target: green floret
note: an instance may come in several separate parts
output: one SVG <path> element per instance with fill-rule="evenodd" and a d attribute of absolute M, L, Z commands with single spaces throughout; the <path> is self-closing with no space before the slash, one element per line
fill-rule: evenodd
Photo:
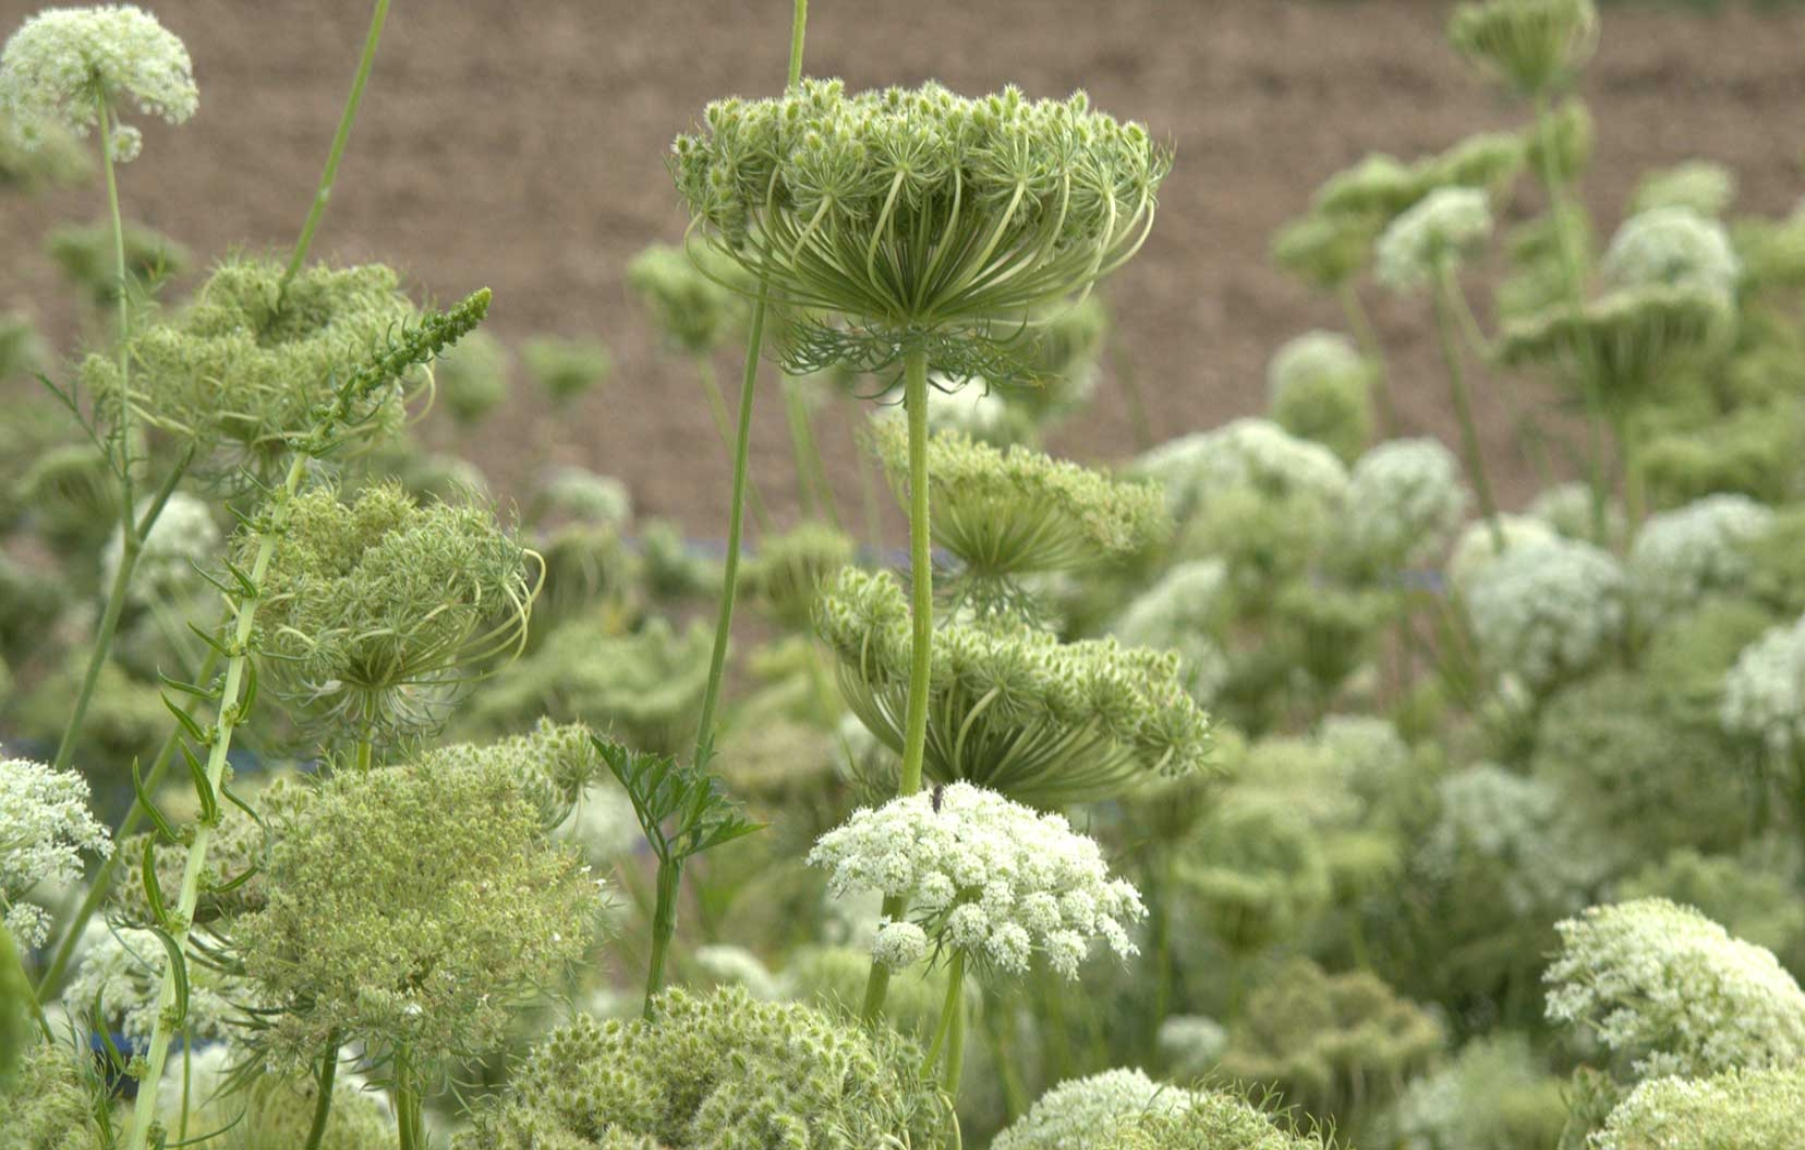
<path fill-rule="evenodd" d="M 318 266 L 303 270 L 280 292 L 283 266 L 270 260 L 242 259 L 223 263 L 199 289 L 188 307 L 134 334 L 129 349 L 133 361 L 131 401 L 140 419 L 170 436 L 199 444 L 203 455 L 223 449 L 263 471 L 297 438 L 308 432 L 342 381 L 372 358 L 416 315 L 413 305 L 398 291 L 398 273 L 380 264 L 337 270 Z M 404 387 L 379 387 L 360 399 L 340 433 L 362 438 L 393 435 L 404 420 Z M 101 395 L 118 389 L 117 363 L 91 355 L 83 366 L 84 383 Z"/>
<path fill-rule="evenodd" d="M 952 430 L 933 434 L 927 447 L 933 541 L 960 559 L 975 578 L 994 580 L 1032 573 L 1059 572 L 1135 554 L 1159 540 L 1167 529 L 1163 494 L 1155 483 L 1117 481 L 1078 465 L 1020 447 L 1001 450 Z M 907 498 L 907 433 L 902 420 L 881 418 L 873 425 L 870 440 L 901 500 Z"/>
<path fill-rule="evenodd" d="M 933 781 L 949 784 L 963 779 L 1030 805 L 1053 806 L 1116 795 L 1143 774 L 1182 775 L 1202 765 L 1208 748 L 1209 722 L 1185 689 L 1176 654 L 1121 647 L 1113 639 L 1060 644 L 1052 636 L 1027 627 L 954 625 L 939 629 L 933 649 L 925 772 Z M 839 655 L 839 683 L 851 709 L 874 735 L 893 750 L 901 750 L 911 644 L 907 603 L 894 576 L 847 569 L 818 604 L 819 635 Z"/>
<path fill-rule="evenodd" d="M 676 139 L 669 167 L 701 238 L 785 303 L 784 357 L 797 375 L 846 362 L 879 374 L 911 350 L 924 352 L 930 366 L 961 379 L 977 375 L 998 383 L 1022 374 L 1013 349 L 1035 311 L 1082 292 L 1132 257 L 1152 227 L 1158 187 L 1171 161 L 1142 126 L 1094 112 L 1082 92 L 1065 102 L 1028 100 L 1015 87 L 978 100 L 961 97 L 938 85 L 850 94 L 838 80 L 807 80 L 777 99 L 716 101 L 706 108 L 702 131 Z"/>
<path fill-rule="evenodd" d="M 574 849 L 552 842 L 543 805 L 545 776 L 523 778 L 522 748 L 507 745 L 441 751 L 406 766 L 334 775 L 303 803 L 271 821 L 276 840 L 266 871 L 267 906 L 242 920 L 233 934 L 246 970 L 273 1011 L 257 1040 L 271 1065 L 304 1072 L 330 1043 L 363 1043 L 373 1052 L 406 1052 L 412 1065 L 427 1068 L 501 1047 L 511 1032 L 513 1010 L 559 980 L 587 952 L 601 902 L 601 889 Z"/>
<path fill-rule="evenodd" d="M 649 1144 L 676 1150 L 865 1150 L 874 1146 L 932 1146 L 944 1120 L 944 1106 L 931 1084 L 923 1081 L 914 1045 L 880 1032 L 873 1034 L 799 1004 L 756 1002 L 736 987 L 701 997 L 675 988 L 660 998 L 657 1021 L 597 1022 L 583 1015 L 552 1033 L 526 1057 L 500 1103 L 478 1110 L 473 1128 L 454 1142 L 455 1150 L 636 1150 Z"/>
<path fill-rule="evenodd" d="M 534 589 L 532 564 L 516 539 L 482 505 L 418 504 L 397 486 L 384 484 L 363 489 L 352 503 L 342 503 L 330 487 L 306 492 L 292 500 L 284 541 L 265 581 L 257 622 L 273 666 L 301 713 L 352 740 L 381 742 L 437 728 L 464 672 L 516 646 L 523 637 Z"/>

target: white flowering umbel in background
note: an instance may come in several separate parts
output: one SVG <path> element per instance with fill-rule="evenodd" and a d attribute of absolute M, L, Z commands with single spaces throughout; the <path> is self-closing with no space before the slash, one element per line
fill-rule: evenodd
<path fill-rule="evenodd" d="M 1644 623 L 1654 624 L 1697 603 L 1707 592 L 1737 590 L 1752 566 L 1742 545 L 1766 532 L 1775 517 L 1772 509 L 1740 494 L 1718 494 L 1649 518 L 1638 531 L 1627 562 L 1637 609 Z"/>
<path fill-rule="evenodd" d="M 1660 899 L 1641 900 L 1595 908 L 1557 925 L 1563 947 L 1545 974 L 1548 983 L 1547 1016 L 1554 1021 L 1588 1029 L 1614 1054 L 1627 1060 L 1635 1078 L 1699 1077 L 1732 1070 L 1795 1066 L 1805 1060 L 1805 994 L 1769 950 L 1737 939 L 1695 910 Z"/>
<path fill-rule="evenodd" d="M 50 917 L 43 909 L 26 900 L 39 885 L 72 883 L 82 878 L 84 853 L 105 859 L 113 847 L 106 828 L 94 819 L 88 807 L 89 786 L 79 774 L 55 770 L 41 763 L 20 759 L 0 759 L 0 915 L 5 927 L 26 949 L 44 944 L 49 934 Z"/>
<path fill-rule="evenodd" d="M 1094 938 L 1101 937 L 1122 958 L 1137 953 L 1127 928 L 1146 913 L 1133 885 L 1111 877 L 1097 842 L 1073 831 L 1064 816 L 1042 813 L 970 784 L 957 783 L 856 812 L 849 822 L 821 837 L 807 861 L 830 870 L 829 889 L 836 897 L 873 888 L 912 907 L 912 920 L 882 923 L 873 945 L 874 958 L 891 969 L 906 967 L 930 954 L 950 953 L 948 996 L 928 1058 L 942 1057 L 942 1083 L 949 1092 L 956 1090 L 962 1066 L 964 973 L 968 962 L 1022 974 L 1038 951 L 1058 973 L 1073 979 Z"/>
<path fill-rule="evenodd" d="M 1481 656 L 1495 674 L 1516 676 L 1534 691 L 1543 692 L 1599 663 L 1620 639 L 1627 619 L 1626 580 L 1617 562 L 1607 553 L 1586 543 L 1561 540 L 1510 550 L 1484 569 L 1474 580 L 1465 604 Z"/>
<path fill-rule="evenodd" d="M 1774 627 L 1743 649 L 1724 679 L 1718 719 L 1725 733 L 1756 747 L 1765 757 L 1764 774 L 1789 789 L 1798 833 L 1805 834 L 1805 744 L 1805 616 L 1797 621 Z"/>
<path fill-rule="evenodd" d="M 1458 461 L 1439 441 L 1425 438 L 1392 440 L 1374 447 L 1355 462 L 1348 491 L 1346 515 L 1339 521 L 1340 541 L 1346 559 L 1364 570 L 1385 576 L 1399 569 L 1432 560 L 1445 548 L 1463 519 L 1469 496 L 1461 481 Z"/>

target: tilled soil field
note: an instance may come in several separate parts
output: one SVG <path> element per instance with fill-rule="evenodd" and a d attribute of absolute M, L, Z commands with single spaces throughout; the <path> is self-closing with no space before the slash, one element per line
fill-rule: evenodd
<path fill-rule="evenodd" d="M 553 458 L 625 478 L 643 511 L 680 517 L 696 536 L 718 536 L 726 515 L 726 467 L 690 369 L 663 357 L 623 287 L 624 265 L 648 241 L 679 237 L 684 223 L 662 163 L 668 143 L 713 96 L 774 93 L 784 72 L 790 4 L 780 1 L 480 0 L 424 4 L 400 0 L 315 254 L 341 261 L 383 259 L 404 269 L 425 295 L 449 298 L 486 283 L 496 292 L 491 323 L 501 336 L 601 334 L 616 351 L 613 382 L 555 423 L 526 391 L 463 449 L 510 492 Z M 1448 5 L 1421 0 L 1297 3 L 1281 0 L 924 0 L 891 4 L 820 0 L 811 7 L 807 70 L 865 86 L 938 80 L 972 93 L 1015 81 L 1036 97 L 1086 87 L 1102 109 L 1144 121 L 1178 151 L 1152 242 L 1107 291 L 1153 430 L 1161 438 L 1263 408 L 1265 358 L 1280 341 L 1339 313 L 1269 266 L 1268 238 L 1325 176 L 1374 149 L 1406 157 L 1445 146 L 1469 131 L 1513 125 L 1520 113 L 1447 50 L 1441 31 Z M 147 125 L 145 155 L 122 174 L 126 211 L 202 253 L 289 245 L 307 207 L 362 40 L 364 0 L 166 0 L 156 13 L 190 45 L 203 98 L 198 118 L 179 130 Z M 1584 90 L 1599 123 L 1599 149 L 1585 194 L 1608 229 L 1641 171 L 1692 156 L 1725 162 L 1741 175 L 1740 210 L 1782 212 L 1800 197 L 1805 118 L 1805 17 L 1735 10 L 1713 17 L 1612 6 Z M 99 193 L 93 189 L 7 203 L 0 215 L 0 308 L 27 308 L 64 344 L 79 338 L 79 318 L 39 246 L 47 227 L 99 215 Z M 1453 437 L 1422 308 L 1371 299 L 1395 357 L 1404 427 Z M 1093 414 L 1065 432 L 1057 447 L 1082 458 L 1122 457 L 1136 446 L 1130 411 L 1112 375 Z M 756 422 L 754 466 L 780 515 L 792 488 L 782 405 L 766 401 Z M 1531 477 L 1510 451 L 1498 404 L 1480 399 L 1506 496 L 1527 494 Z M 838 413 L 823 436 L 830 470 L 852 486 L 851 411 Z M 37 4 L 0 0 L 0 28 L 13 29 Z"/>

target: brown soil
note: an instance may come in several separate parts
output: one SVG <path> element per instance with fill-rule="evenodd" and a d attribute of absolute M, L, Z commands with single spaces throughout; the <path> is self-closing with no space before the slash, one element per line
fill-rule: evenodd
<path fill-rule="evenodd" d="M 384 259 L 406 269 L 425 293 L 449 298 L 485 283 L 495 289 L 493 328 L 509 339 L 540 332 L 603 335 L 617 353 L 615 381 L 558 426 L 529 397 L 511 406 L 466 449 L 508 491 L 550 457 L 579 462 L 628 480 L 643 511 L 681 516 L 697 535 L 718 535 L 725 519 L 727 471 L 692 375 L 660 356 L 621 284 L 624 264 L 647 241 L 678 237 L 683 223 L 662 165 L 665 146 L 712 96 L 774 93 L 784 70 L 789 3 L 465 0 L 432 4 L 398 3 L 316 253 L 337 260 Z M 1414 0 L 1299 3 L 1277 0 L 927 0 L 887 4 L 818 0 L 811 14 L 808 69 L 864 86 L 938 79 L 967 92 L 1018 82 L 1034 96 L 1087 87 L 1101 108 L 1143 120 L 1178 149 L 1152 243 L 1108 289 L 1154 431 L 1162 438 L 1262 408 L 1264 359 L 1284 337 L 1337 320 L 1337 311 L 1269 267 L 1267 239 L 1325 176 L 1375 149 L 1413 157 L 1475 130 L 1519 123 L 1520 111 L 1469 72 L 1441 40 L 1445 4 Z M 330 139 L 368 17 L 365 0 L 165 0 L 157 12 L 191 47 L 202 89 L 202 113 L 183 129 L 149 128 L 144 156 L 123 171 L 127 212 L 204 253 L 292 243 Z M 1601 138 L 1586 196 L 1608 227 L 1640 172 L 1694 155 L 1730 164 L 1742 178 L 1741 210 L 1785 211 L 1801 194 L 1796 161 L 1805 131 L 1804 17 L 1734 12 L 1711 18 L 1613 6 L 1585 85 Z M 91 189 L 32 202 L 9 201 L 0 215 L 0 307 L 25 306 L 67 342 L 77 320 L 38 245 L 48 226 L 98 215 L 98 194 Z M 1372 300 L 1397 360 L 1406 426 L 1452 437 L 1421 308 Z M 1115 385 L 1057 447 L 1083 458 L 1121 457 L 1135 447 L 1128 407 Z M 756 426 L 754 468 L 780 515 L 793 488 L 781 404 L 764 400 Z M 1526 496 L 1530 479 L 1508 450 L 1496 403 L 1481 403 L 1510 500 Z M 831 468 L 852 489 L 852 447 L 840 427 L 823 434 Z M 0 30 L 14 27 L 38 3 L 0 0 Z"/>

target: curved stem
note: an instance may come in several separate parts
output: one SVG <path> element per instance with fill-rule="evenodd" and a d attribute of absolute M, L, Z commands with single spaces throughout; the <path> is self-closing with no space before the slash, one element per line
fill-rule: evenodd
<path fill-rule="evenodd" d="M 1460 426 L 1463 450 L 1470 479 L 1473 483 L 1496 550 L 1502 554 L 1505 543 L 1495 500 L 1485 470 L 1465 376 L 1465 370 L 1453 313 L 1453 274 L 1451 268 L 1445 263 L 1438 269 L 1433 289 L 1435 324 L 1441 356 L 1448 375 L 1453 401 Z"/>
<path fill-rule="evenodd" d="M 281 307 L 283 296 L 307 257 L 315 232 L 329 200 L 336 178 L 373 64 L 389 6 L 389 0 L 376 0 L 359 65 L 311 206 L 295 248 L 278 288 L 277 309 Z"/>
<path fill-rule="evenodd" d="M 332 1103 L 341 1036 L 339 1030 L 335 1029 L 328 1033 L 326 1053 L 323 1058 L 317 1080 L 318 1094 L 308 1135 L 303 1150 L 318 1150 L 328 1123 Z"/>

